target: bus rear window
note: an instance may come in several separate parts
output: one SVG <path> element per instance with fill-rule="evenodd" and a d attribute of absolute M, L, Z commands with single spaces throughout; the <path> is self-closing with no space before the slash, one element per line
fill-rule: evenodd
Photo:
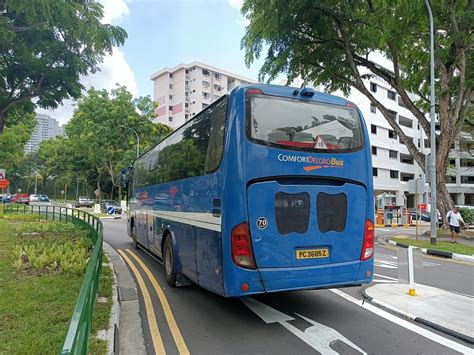
<path fill-rule="evenodd" d="M 361 148 L 362 143 L 359 116 L 356 110 L 352 108 L 314 102 L 307 102 L 295 99 L 258 95 L 250 95 L 248 104 L 250 104 L 247 131 L 249 138 L 256 143 L 294 150 L 344 152 L 353 151 Z"/>

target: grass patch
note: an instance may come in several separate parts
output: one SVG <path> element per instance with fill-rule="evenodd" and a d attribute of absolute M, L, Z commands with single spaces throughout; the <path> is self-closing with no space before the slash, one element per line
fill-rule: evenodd
<path fill-rule="evenodd" d="M 0 220 L 0 354 L 7 353 L 57 353 L 63 342 L 69 323 L 83 280 L 83 270 L 67 270 L 59 258 L 56 269 L 49 264 L 45 266 L 32 262 L 34 254 L 36 261 L 44 257 L 53 263 L 49 258 L 57 252 L 73 253 L 82 247 L 89 250 L 91 244 L 84 232 L 77 227 L 70 224 L 74 229 L 63 223 L 59 226 L 56 222 L 24 222 L 14 225 L 5 220 Z M 43 234 L 37 235 L 24 235 L 18 236 L 18 232 L 28 233 L 33 230 Z M 64 261 L 72 262 L 73 257 L 70 253 Z M 87 261 L 89 254 L 81 256 Z M 54 231 L 54 227 L 58 227 L 60 231 Z M 66 245 L 66 249 L 60 249 Z M 19 268 L 14 267 L 15 263 Z"/>
<path fill-rule="evenodd" d="M 96 337 L 98 330 L 109 330 L 109 321 L 111 313 L 111 308 L 113 303 L 112 296 L 112 289 L 114 280 L 113 271 L 109 266 L 103 265 L 98 290 L 98 298 L 103 297 L 107 299 L 107 302 L 96 302 L 94 309 L 94 313 L 88 352 L 92 354 L 107 354 L 108 350 L 107 348 L 108 344 L 106 340 L 101 340 Z M 108 263 L 108 259 L 104 253 L 102 264 Z"/>
<path fill-rule="evenodd" d="M 469 246 L 462 244 L 458 240 L 456 244 L 442 241 L 438 241 L 435 246 L 431 245 L 430 241 L 426 240 L 419 240 L 396 238 L 392 238 L 390 239 L 398 243 L 405 244 L 422 248 L 426 248 L 436 250 L 460 254 L 469 255 L 474 255 L 474 247 Z"/>

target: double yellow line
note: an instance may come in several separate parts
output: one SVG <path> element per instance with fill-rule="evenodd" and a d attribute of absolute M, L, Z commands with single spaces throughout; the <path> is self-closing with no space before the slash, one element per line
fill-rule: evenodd
<path fill-rule="evenodd" d="M 149 269 L 135 253 L 128 249 L 124 250 L 134 259 L 146 274 L 150 281 L 160 301 L 169 327 L 180 355 L 186 355 L 190 353 L 182 336 L 165 295 L 156 279 Z M 146 312 L 154 349 L 156 354 L 164 354 L 166 353 L 157 322 L 150 294 L 144 280 L 136 266 L 123 250 L 118 250 L 118 252 L 129 266 L 136 277 L 144 299 Z"/>

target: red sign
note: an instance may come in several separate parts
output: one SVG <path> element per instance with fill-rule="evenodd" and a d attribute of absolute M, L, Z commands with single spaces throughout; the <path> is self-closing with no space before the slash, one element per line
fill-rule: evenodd
<path fill-rule="evenodd" d="M 427 204 L 418 204 L 418 209 L 422 210 L 426 210 L 427 208 Z"/>
<path fill-rule="evenodd" d="M 0 181 L 0 189 L 3 189 L 9 186 L 10 182 L 8 179 L 3 179 L 1 180 Z"/>

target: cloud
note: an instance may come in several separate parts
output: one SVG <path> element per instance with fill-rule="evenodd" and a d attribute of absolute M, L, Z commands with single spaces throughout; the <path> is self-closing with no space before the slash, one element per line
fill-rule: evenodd
<path fill-rule="evenodd" d="M 81 82 L 87 90 L 93 87 L 97 89 L 105 89 L 109 90 L 113 88 L 118 84 L 125 86 L 135 96 L 138 91 L 135 76 L 127 62 L 121 49 L 115 47 L 112 54 L 105 56 L 103 62 L 99 65 L 100 71 L 91 75 L 81 77 Z M 102 20 L 103 23 L 112 23 L 119 20 L 130 13 L 125 0 L 100 0 L 104 7 L 104 17 Z M 49 110 L 37 109 L 37 112 L 47 114 L 56 119 L 62 124 L 66 123 L 72 117 L 74 109 L 74 100 L 65 100 L 62 106 L 55 110 Z"/>
<path fill-rule="evenodd" d="M 238 10 L 240 17 L 241 17 L 239 21 L 238 20 L 238 24 L 244 26 L 244 27 L 249 25 L 250 23 L 249 19 L 241 15 L 241 9 L 243 4 L 243 0 L 227 0 L 229 5 L 233 8 L 237 10 Z"/>
<path fill-rule="evenodd" d="M 124 16 L 129 15 L 129 10 L 127 5 L 125 1 L 121 0 L 102 0 L 100 1 L 104 8 L 104 16 L 102 20 L 103 23 L 111 23 L 115 20 L 120 20 Z"/>

